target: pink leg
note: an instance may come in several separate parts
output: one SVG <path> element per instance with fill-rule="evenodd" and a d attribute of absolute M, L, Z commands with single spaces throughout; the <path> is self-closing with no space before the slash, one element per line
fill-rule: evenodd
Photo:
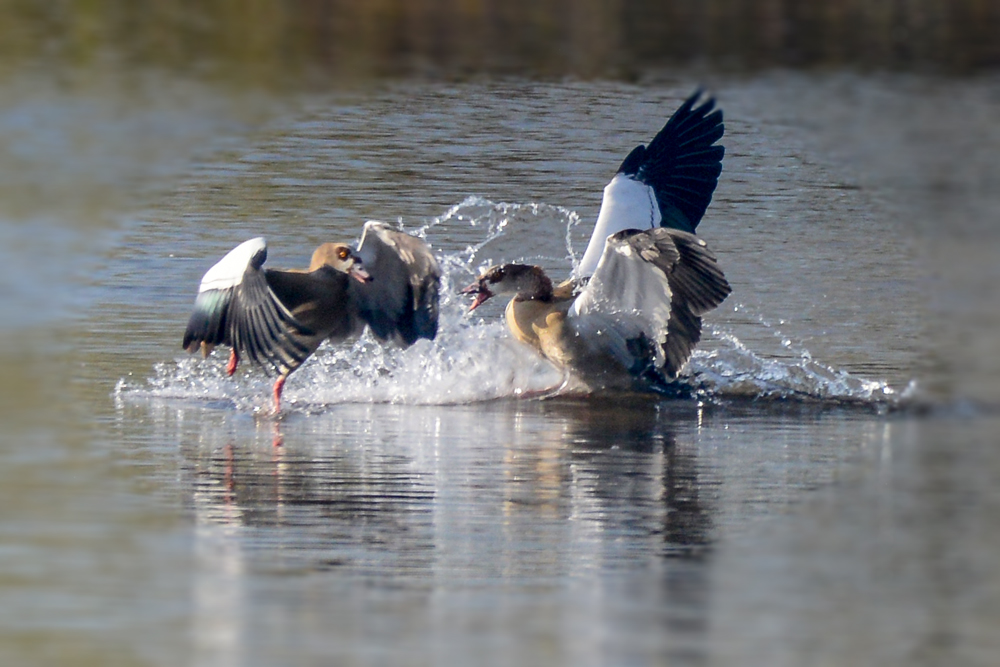
<path fill-rule="evenodd" d="M 230 357 L 227 364 L 226 371 L 229 376 L 232 376 L 236 371 L 239 360 L 238 356 L 235 349 L 231 349 Z"/>
<path fill-rule="evenodd" d="M 282 375 L 276 381 L 273 388 L 275 408 L 275 413 L 280 412 L 280 400 L 284 384 L 285 384 L 286 376 Z"/>

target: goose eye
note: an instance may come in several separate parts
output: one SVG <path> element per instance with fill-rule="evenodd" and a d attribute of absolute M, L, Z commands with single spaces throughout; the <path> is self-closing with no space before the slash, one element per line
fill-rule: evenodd
<path fill-rule="evenodd" d="M 348 251 L 344 248 L 340 248 L 337 253 L 340 260 L 346 260 L 349 254 Z"/>

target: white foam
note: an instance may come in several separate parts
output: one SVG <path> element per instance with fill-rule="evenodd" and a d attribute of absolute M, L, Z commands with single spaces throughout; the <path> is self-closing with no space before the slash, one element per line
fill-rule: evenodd
<path fill-rule="evenodd" d="M 816 401 L 881 403 L 897 398 L 897 393 L 887 382 L 862 378 L 817 362 L 806 351 L 797 362 L 789 363 L 763 357 L 746 348 L 736 336 L 729 333 L 714 331 L 709 336 L 722 342 L 718 349 L 710 351 L 695 350 L 689 365 L 691 373 L 695 375 L 701 385 L 700 391 L 704 396 L 718 398 L 741 397 L 812 400 Z"/>
<path fill-rule="evenodd" d="M 406 350 L 380 344 L 367 334 L 352 344 L 324 345 L 287 382 L 282 400 L 285 409 L 311 411 L 345 403 L 456 404 L 518 397 L 560 386 L 563 374 L 528 348 L 513 340 L 500 319 L 468 315 L 468 299 L 456 293 L 495 254 L 523 251 L 526 243 L 514 230 L 536 234 L 540 224 L 553 231 L 560 225 L 566 226 L 567 256 L 541 258 L 567 272 L 575 257 L 569 245 L 569 232 L 579 221 L 569 210 L 537 204 L 494 203 L 480 198 L 468 198 L 415 232 L 431 241 L 439 255 L 443 273 L 439 333 L 434 341 L 422 340 Z M 881 404 L 900 399 L 900 395 L 883 381 L 862 378 L 813 360 L 807 350 L 801 350 L 799 359 L 791 362 L 768 358 L 749 349 L 730 331 L 706 330 L 706 344 L 694 352 L 686 376 L 702 400 L 742 397 L 781 400 L 793 399 Z M 148 397 L 218 402 L 248 411 L 270 406 L 272 378 L 246 365 L 231 379 L 223 372 L 227 356 L 223 349 L 205 360 L 189 355 L 155 365 L 152 376 L 141 382 L 121 379 L 115 393 L 119 400 Z M 505 259 L 524 260 L 510 253 Z M 453 251 L 441 252 L 449 244 Z"/>

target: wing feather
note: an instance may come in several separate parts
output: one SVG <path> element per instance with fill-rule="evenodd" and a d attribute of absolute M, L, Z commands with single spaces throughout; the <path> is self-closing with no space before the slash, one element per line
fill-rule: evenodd
<path fill-rule="evenodd" d="M 308 338 L 314 334 L 296 319 L 271 289 L 263 267 L 267 253 L 265 239 L 257 238 L 243 243 L 228 254 L 208 271 L 203 278 L 183 340 L 183 347 L 192 352 L 205 343 L 209 345 L 226 344 L 232 346 L 239 356 L 279 374 L 287 374 L 302 363 L 315 348 Z"/>
<path fill-rule="evenodd" d="M 377 337 L 383 340 L 394 339 L 406 347 L 421 338 L 434 339 L 438 328 L 439 293 L 441 273 L 438 263 L 427 244 L 419 238 L 388 227 L 385 223 L 370 221 L 365 224 L 358 252 L 366 269 L 372 277 L 372 281 L 367 283 L 352 282 L 348 290 L 360 315 Z"/>
<path fill-rule="evenodd" d="M 689 233 L 667 228 L 657 228 L 650 230 L 625 230 L 608 237 L 600 262 L 591 279 L 581 291 L 568 313 L 577 331 L 584 335 L 589 331 L 613 328 L 617 336 L 627 342 L 630 353 L 647 351 L 653 356 L 648 361 L 668 378 L 674 378 L 688 360 L 701 335 L 701 316 L 720 305 L 732 290 L 704 241 Z M 637 369 L 646 367 L 641 358 L 622 365 Z M 654 346 L 644 345 L 644 339 L 654 342 Z"/>
<path fill-rule="evenodd" d="M 629 229 L 647 229 L 658 226 L 669 227 L 694 233 L 711 200 L 721 172 L 725 148 L 714 144 L 724 135 L 723 115 L 711 97 L 699 106 L 694 106 L 702 94 L 699 89 L 682 104 L 648 145 L 637 146 L 626 157 L 615 176 L 605 189 L 601 207 L 592 237 L 575 274 L 580 279 L 593 274 L 603 253 L 606 239 L 612 234 Z"/>
<path fill-rule="evenodd" d="M 254 238 L 242 243 L 228 253 L 205 273 L 200 283 L 192 314 L 184 335 L 183 348 L 193 352 L 204 342 L 209 345 L 230 344 L 229 327 L 229 312 L 234 294 L 244 275 L 255 263 L 258 268 L 266 259 L 266 241 L 262 238 Z"/>

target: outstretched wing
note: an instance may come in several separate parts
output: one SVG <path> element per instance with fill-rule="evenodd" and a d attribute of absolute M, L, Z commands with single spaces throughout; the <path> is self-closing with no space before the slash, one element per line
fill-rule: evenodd
<path fill-rule="evenodd" d="M 605 239 L 612 234 L 627 229 L 649 229 L 661 226 L 694 233 L 711 200 L 721 172 L 724 147 L 714 144 L 724 135 L 723 112 L 716 108 L 712 97 L 699 106 L 694 106 L 701 94 L 700 89 L 686 100 L 649 144 L 637 146 L 623 161 L 616 175 L 605 188 L 602 204 L 591 240 L 576 273 L 578 277 L 587 277 L 593 273 L 604 250 Z"/>
<path fill-rule="evenodd" d="M 378 338 L 384 340 L 392 338 L 407 347 L 420 338 L 434 339 L 438 328 L 439 290 L 441 272 L 438 264 L 428 245 L 420 239 L 389 227 L 384 223 L 369 220 L 365 225 L 358 251 L 363 265 L 373 279 L 369 283 L 352 282 L 348 289 L 360 315 Z"/>
<path fill-rule="evenodd" d="M 624 230 L 607 238 L 604 252 L 592 277 L 576 299 L 568 314 L 581 334 L 595 329 L 595 334 L 607 329 L 626 343 L 623 349 L 652 354 L 652 364 L 670 378 L 675 377 L 689 358 L 701 335 L 701 316 L 720 305 L 732 290 L 703 240 L 687 232 L 666 228 L 656 228 L 649 230 Z M 636 366 L 630 361 L 625 367 Z"/>
<path fill-rule="evenodd" d="M 183 348 L 193 353 L 200 348 L 207 354 L 217 344 L 231 345 L 241 357 L 285 375 L 300 365 L 313 351 L 304 339 L 313 333 L 301 325 L 276 296 L 269 285 L 263 266 L 267 253 L 264 238 L 255 238 L 241 244 L 231 251 L 204 275 L 183 340 Z"/>

